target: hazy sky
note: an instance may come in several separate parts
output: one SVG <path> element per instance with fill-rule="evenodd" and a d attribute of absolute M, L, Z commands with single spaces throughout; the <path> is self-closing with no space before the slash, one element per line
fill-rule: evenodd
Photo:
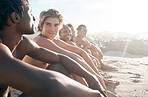
<path fill-rule="evenodd" d="M 29 0 L 33 13 L 36 18 L 36 23 L 38 23 L 38 20 L 39 14 L 41 11 L 53 8 L 56 9 L 63 15 L 65 25 L 67 23 L 72 23 L 75 29 L 76 29 L 78 25 L 83 24 L 85 24 L 87 27 L 89 35 L 91 33 L 104 31 L 115 32 L 129 32 L 134 33 L 143 32 L 147 32 L 148 34 L 148 0 Z"/>

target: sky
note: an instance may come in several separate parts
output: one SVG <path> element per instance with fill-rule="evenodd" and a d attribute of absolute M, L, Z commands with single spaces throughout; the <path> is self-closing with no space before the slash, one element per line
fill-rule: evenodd
<path fill-rule="evenodd" d="M 53 8 L 59 11 L 62 15 L 64 20 L 64 24 L 70 23 L 74 26 L 75 30 L 78 26 L 78 25 L 83 24 L 87 26 L 88 34 L 96 33 L 105 31 L 117 33 L 119 32 L 140 33 L 148 33 L 148 0 L 29 0 L 32 10 L 32 12 L 36 19 L 36 26 L 39 20 L 39 13 L 44 10 L 47 10 Z"/>

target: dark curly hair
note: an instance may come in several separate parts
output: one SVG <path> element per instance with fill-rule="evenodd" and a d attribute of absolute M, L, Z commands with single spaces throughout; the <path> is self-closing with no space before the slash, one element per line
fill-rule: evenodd
<path fill-rule="evenodd" d="M 12 22 L 13 22 L 11 18 L 11 14 L 14 12 L 15 12 L 19 15 L 20 15 L 21 18 L 22 16 L 23 11 L 24 11 L 22 6 L 23 6 L 25 1 L 26 2 L 28 3 L 28 0 L 0 0 L 0 30 L 3 30 L 4 25 L 5 26 L 9 26 L 7 23 L 8 18 L 10 18 Z"/>
<path fill-rule="evenodd" d="M 39 16 L 40 20 L 39 18 L 38 30 L 41 31 L 41 29 L 47 17 L 54 18 L 58 18 L 61 26 L 63 23 L 63 18 L 61 14 L 59 13 L 60 12 L 55 9 L 50 9 L 46 11 L 42 11 L 40 14 L 40 18 Z"/>

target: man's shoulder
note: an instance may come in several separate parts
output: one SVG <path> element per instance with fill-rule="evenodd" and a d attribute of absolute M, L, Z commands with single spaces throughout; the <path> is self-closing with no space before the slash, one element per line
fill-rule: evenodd
<path fill-rule="evenodd" d="M 26 43 L 30 42 L 32 40 L 28 38 L 23 36 L 21 42 Z"/>
<path fill-rule="evenodd" d="M 5 56 L 9 56 L 7 55 L 12 56 L 12 54 L 10 50 L 5 44 L 1 43 L 0 44 L 0 59 Z"/>
<path fill-rule="evenodd" d="M 5 44 L 1 43 L 0 44 L 0 51 L 4 51 L 8 49 L 8 48 Z"/>
<path fill-rule="evenodd" d="M 30 46 L 35 44 L 35 42 L 33 40 L 26 37 L 23 37 L 20 43 L 21 46 Z"/>
<path fill-rule="evenodd" d="M 24 37 L 22 37 L 22 39 L 17 48 L 16 49 L 17 51 L 26 52 L 27 52 L 37 47 L 38 45 L 31 39 Z"/>

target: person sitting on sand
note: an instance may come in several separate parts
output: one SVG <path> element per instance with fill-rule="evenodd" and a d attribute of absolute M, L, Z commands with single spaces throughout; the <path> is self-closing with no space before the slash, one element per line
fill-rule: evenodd
<path fill-rule="evenodd" d="M 72 32 L 71 28 L 66 25 L 63 25 L 62 29 L 59 30 L 59 35 L 60 39 L 67 43 L 76 47 L 76 48 L 71 49 L 73 48 L 71 48 L 69 49 L 69 46 L 62 46 L 64 49 L 72 51 L 70 52 L 73 52 L 79 54 L 81 57 L 81 54 L 80 54 L 75 51 L 83 52 L 85 51 L 77 47 L 76 46 L 75 44 L 72 40 L 71 42 L 72 35 L 71 31 Z M 99 61 L 97 65 L 94 61 L 93 59 L 92 62 L 96 65 L 92 67 L 94 67 L 94 71 L 98 72 L 97 69 L 97 67 L 95 66 L 99 65 Z M 82 55 L 82 57 L 83 57 L 83 56 Z"/>
<path fill-rule="evenodd" d="M 72 45 L 76 46 L 76 45 L 72 40 L 71 42 L 72 35 L 71 31 L 72 33 L 72 29 L 67 26 L 68 25 L 63 25 L 63 26 L 59 31 L 59 35 L 60 39 L 69 44 Z M 93 56 L 90 54 L 88 55 L 90 56 L 92 60 L 95 65 L 96 68 L 99 69 L 101 68 L 99 68 L 101 64 L 100 63 L 97 58 Z M 75 51 L 74 49 L 73 53 Z"/>
<path fill-rule="evenodd" d="M 72 32 L 70 28 L 68 26 L 64 25 L 63 28 L 60 29 L 59 32 L 60 39 L 69 44 L 72 45 L 76 46 L 77 45 L 73 42 L 71 40 L 72 33 L 70 32 Z M 103 63 L 101 61 L 101 65 L 100 63 L 96 57 L 95 57 L 91 54 L 88 55 L 91 57 L 91 58 L 96 67 L 96 68 L 101 69 L 101 67 L 105 67 Z M 75 49 L 74 51 L 70 50 L 73 52 L 75 52 Z M 102 65 L 104 66 L 99 66 Z M 111 68 L 110 66 L 109 68 Z M 106 65 L 106 67 L 107 67 L 107 66 Z"/>
<path fill-rule="evenodd" d="M 70 46 L 73 50 L 73 48 L 77 48 L 76 47 L 69 45 L 59 39 L 56 39 L 55 36 L 57 35 L 59 28 L 62 23 L 63 20 L 61 15 L 57 10 L 53 9 L 50 9 L 46 11 L 42 11 L 40 14 L 40 16 L 39 27 L 38 27 L 40 32 L 42 32 L 38 36 L 34 38 L 34 41 L 39 45 L 48 49 L 68 56 L 80 64 L 80 65 L 93 74 L 96 75 L 101 84 L 106 91 L 106 87 L 102 78 L 100 74 L 99 76 L 87 63 L 87 62 L 93 64 L 93 63 L 87 54 L 86 52 L 80 54 L 82 55 L 80 56 L 74 53 L 70 52 L 70 50 L 68 51 L 65 49 L 61 48 L 63 45 L 63 47 Z M 49 65 L 49 67 L 53 65 L 51 65 L 44 61 L 45 62 L 39 62 L 39 61 L 32 58 L 28 56 L 27 56 L 23 59 L 26 63 L 27 62 L 31 64 L 39 66 L 40 65 L 45 66 L 47 70 Z M 81 56 L 84 56 L 85 59 L 84 60 Z M 111 94 L 108 90 L 107 93 L 109 93 Z M 76 72 L 78 72 L 77 69 Z M 77 53 L 79 53 L 78 51 Z"/>
<path fill-rule="evenodd" d="M 103 70 L 115 70 L 115 68 L 110 67 L 103 64 L 101 60 L 102 58 L 103 60 L 103 55 L 101 49 L 94 44 L 95 43 L 90 42 L 86 39 L 87 29 L 85 25 L 79 25 L 77 29 L 77 35 L 74 40 L 74 41 L 77 46 L 82 48 L 91 55 L 92 55 L 97 58 L 101 65 L 98 67 L 101 68 Z"/>
<path fill-rule="evenodd" d="M 69 26 L 65 25 L 63 25 L 63 26 L 59 31 L 59 38 L 65 42 L 71 45 L 76 46 L 76 45 L 72 40 L 71 42 L 72 38 L 72 30 Z"/>
<path fill-rule="evenodd" d="M 102 50 L 101 52 L 100 48 L 96 47 L 95 45 L 91 43 L 86 39 L 87 29 L 85 25 L 79 25 L 77 29 L 77 36 L 75 37 L 75 41 L 73 41 L 77 44 L 76 45 L 84 49 L 90 50 L 93 56 L 97 57 L 98 59 L 102 59 L 103 57 Z"/>
<path fill-rule="evenodd" d="M 71 45 L 76 46 L 74 42 L 71 41 L 71 37 L 72 35 L 71 30 L 68 26 L 64 25 L 63 26 L 59 31 L 59 35 L 60 39 L 67 43 Z M 95 65 L 96 68 L 93 70 L 96 71 L 95 69 L 99 67 L 96 67 L 101 65 L 97 58 L 93 56 L 90 54 L 88 55 L 90 56 L 92 60 Z M 111 83 L 114 88 L 116 86 L 119 85 L 119 82 L 114 82 L 112 83 L 111 81 L 110 85 Z M 110 83 L 105 80 L 105 83 L 108 87 L 108 85 L 111 86 L 108 84 Z M 75 53 L 76 49 L 70 49 L 71 51 Z M 65 47 L 64 45 L 63 47 Z M 100 73 L 102 73 L 101 71 Z M 67 46 L 66 45 L 66 47 L 67 47 Z M 80 48 L 79 47 L 79 49 L 80 49 Z M 104 74 L 103 73 L 103 75 L 104 75 Z M 113 84 L 114 84 L 114 85 L 113 86 Z"/>
<path fill-rule="evenodd" d="M 35 19 L 31 13 L 31 9 L 27 0 L 0 0 L 0 41 L 1 39 L 0 47 L 0 86 L 2 86 L 1 84 L 4 84 L 13 87 L 22 91 L 28 95 L 32 97 L 100 97 L 102 96 L 100 92 L 98 91 L 99 89 L 99 83 L 93 74 L 90 73 L 83 68 L 77 63 L 68 57 L 51 51 L 40 47 L 37 44 L 30 40 L 22 37 L 23 34 L 33 34 L 34 32 L 34 23 Z M 84 77 L 89 80 L 89 84 L 91 88 L 89 88 L 71 79 L 60 73 L 51 70 L 47 70 L 43 69 L 33 66 L 14 57 L 12 54 L 15 51 L 17 55 L 17 53 L 15 50 L 22 41 L 24 39 L 27 43 L 30 42 L 35 45 L 27 45 L 23 47 L 24 51 L 26 50 L 24 49 L 34 48 L 34 52 L 30 51 L 28 51 L 28 53 L 36 58 L 44 58 L 45 54 L 48 54 L 48 58 L 45 60 L 48 60 L 52 62 L 58 62 L 64 65 L 69 71 L 77 74 Z M 6 97 L 8 92 L 4 92 L 1 96 L 2 97 Z M 3 91 L 3 87 L 0 87 L 0 93 L 2 89 Z M 76 69 L 79 72 L 75 72 Z M 42 53 L 44 53 L 43 57 Z M 23 50 L 22 53 L 24 53 Z M 38 51 L 38 53 L 35 52 Z M 33 47 L 28 47 L 31 46 Z M 8 89 L 7 87 L 6 90 Z"/>

